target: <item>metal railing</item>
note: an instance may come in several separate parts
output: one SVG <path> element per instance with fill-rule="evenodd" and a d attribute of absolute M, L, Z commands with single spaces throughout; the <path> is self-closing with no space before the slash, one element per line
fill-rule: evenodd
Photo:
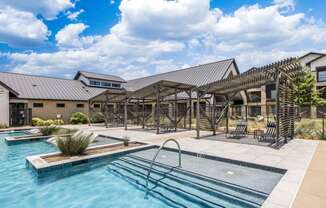
<path fill-rule="evenodd" d="M 180 145 L 178 141 L 174 139 L 169 139 L 165 141 L 159 148 L 156 153 L 151 162 L 150 167 L 148 170 L 146 178 L 146 195 L 148 194 L 149 190 L 149 180 L 151 172 L 153 168 L 153 166 L 157 157 L 160 152 L 164 147 L 166 143 L 171 142 L 177 143 L 176 144 L 178 148 L 179 158 L 178 166 L 176 167 L 181 168 L 181 150 Z"/>

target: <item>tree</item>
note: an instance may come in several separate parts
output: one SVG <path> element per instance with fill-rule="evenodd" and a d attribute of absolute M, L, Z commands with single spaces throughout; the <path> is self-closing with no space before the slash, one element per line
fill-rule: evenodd
<path fill-rule="evenodd" d="M 304 72 L 303 76 L 301 76 L 294 81 L 294 100 L 296 104 L 300 106 L 305 105 L 311 105 L 315 106 L 320 105 L 325 103 L 324 99 L 320 97 L 320 94 L 316 87 L 316 81 L 315 77 L 310 70 L 305 69 Z"/>

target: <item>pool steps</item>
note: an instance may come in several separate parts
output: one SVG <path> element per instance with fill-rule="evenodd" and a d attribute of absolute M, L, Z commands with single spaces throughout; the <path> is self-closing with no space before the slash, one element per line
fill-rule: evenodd
<path fill-rule="evenodd" d="M 234 184 L 223 183 L 217 180 L 213 183 L 197 176 L 191 175 L 190 173 L 184 174 L 174 167 L 163 166 L 155 164 L 155 168 L 154 168 L 150 178 L 150 188 L 156 187 L 149 192 L 149 194 L 158 196 L 158 192 L 163 193 L 169 192 L 173 197 L 167 197 L 184 205 L 185 206 L 180 205 L 179 207 L 188 207 L 187 205 L 190 201 L 200 207 L 228 207 L 235 203 L 240 204 L 244 207 L 260 207 L 263 202 L 269 195 L 261 192 L 255 192 L 254 190 L 242 188 L 236 188 Z M 142 159 L 136 156 L 126 156 L 114 161 L 109 165 L 110 169 L 109 170 L 125 179 L 132 180 L 136 184 L 144 186 L 145 191 L 146 190 L 145 186 L 146 174 L 149 168 L 150 160 Z"/>

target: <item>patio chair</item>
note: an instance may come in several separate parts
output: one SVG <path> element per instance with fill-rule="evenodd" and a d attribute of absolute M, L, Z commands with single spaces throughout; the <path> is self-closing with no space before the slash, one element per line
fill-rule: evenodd
<path fill-rule="evenodd" d="M 276 134 L 276 126 L 275 122 L 268 122 L 266 126 L 266 131 L 262 136 L 258 138 L 258 141 L 275 142 Z"/>
<path fill-rule="evenodd" d="M 237 123 L 236 126 L 235 130 L 230 132 L 230 136 L 231 138 L 235 138 L 239 139 L 246 136 L 247 132 L 246 133 L 247 129 L 247 125 L 248 126 L 247 122 L 243 121 L 241 121 Z"/>

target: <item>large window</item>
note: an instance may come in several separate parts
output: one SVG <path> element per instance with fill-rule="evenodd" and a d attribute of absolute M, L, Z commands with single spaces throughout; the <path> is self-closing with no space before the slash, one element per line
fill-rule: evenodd
<path fill-rule="evenodd" d="M 272 85 L 267 85 L 266 88 L 266 98 L 272 100 L 276 99 L 276 88 L 275 84 L 270 84 Z"/>
<path fill-rule="evenodd" d="M 33 103 L 33 108 L 43 108 L 44 104 L 42 103 Z"/>
<path fill-rule="evenodd" d="M 251 117 L 255 117 L 259 115 L 261 115 L 261 107 L 259 106 L 249 106 L 248 111 L 249 109 L 249 116 Z"/>
<path fill-rule="evenodd" d="M 101 86 L 104 87 L 111 87 L 111 83 L 109 82 L 101 82 Z"/>
<path fill-rule="evenodd" d="M 250 92 L 248 93 L 249 97 L 249 102 L 261 102 L 261 92 L 259 91 L 255 91 L 257 92 Z"/>
<path fill-rule="evenodd" d="M 63 103 L 57 103 L 56 106 L 58 108 L 65 108 L 65 104 Z"/>
<path fill-rule="evenodd" d="M 96 108 L 100 108 L 102 106 L 99 104 L 94 104 L 93 107 Z"/>
<path fill-rule="evenodd" d="M 84 104 L 80 103 L 79 103 L 75 106 L 78 108 L 84 108 Z"/>
<path fill-rule="evenodd" d="M 101 82 L 99 81 L 94 80 L 90 80 L 90 85 L 95 86 L 100 86 L 101 84 Z"/>
<path fill-rule="evenodd" d="M 112 82 L 112 87 L 116 88 L 120 88 L 121 86 L 121 84 L 113 83 Z"/>
<path fill-rule="evenodd" d="M 326 82 L 326 67 L 318 67 L 317 70 L 317 81 L 320 82 Z"/>

